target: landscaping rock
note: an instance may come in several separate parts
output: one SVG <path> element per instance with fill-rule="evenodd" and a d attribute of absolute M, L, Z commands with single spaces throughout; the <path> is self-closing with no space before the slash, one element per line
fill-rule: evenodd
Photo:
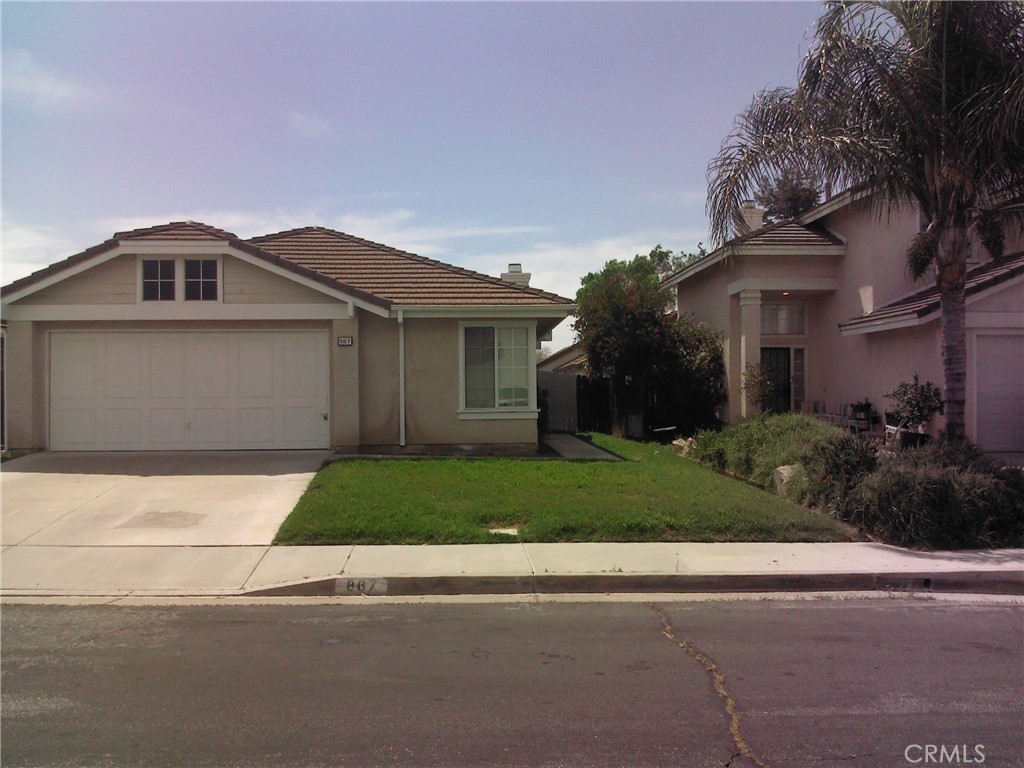
<path fill-rule="evenodd" d="M 680 438 L 673 441 L 672 445 L 676 447 L 677 451 L 681 456 L 686 457 L 690 454 L 696 442 L 694 438 L 690 437 L 691 438 Z"/>
<path fill-rule="evenodd" d="M 776 493 L 785 498 L 789 499 L 796 495 L 797 489 L 803 485 L 806 475 L 802 464 L 793 464 L 778 467 L 774 470 L 773 477 Z"/>

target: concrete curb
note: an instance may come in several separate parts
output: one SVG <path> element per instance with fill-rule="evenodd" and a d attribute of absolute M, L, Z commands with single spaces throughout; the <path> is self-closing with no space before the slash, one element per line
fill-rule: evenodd
<path fill-rule="evenodd" d="M 244 597 L 297 597 L 351 595 L 378 596 L 419 596 L 538 594 L 775 592 L 864 591 L 960 592 L 977 594 L 1024 595 L 1024 570 L 983 570 L 978 571 L 882 573 L 855 572 L 820 574 L 733 574 L 711 575 L 676 574 L 599 574 L 512 576 L 345 576 L 285 583 L 241 592 Z"/>

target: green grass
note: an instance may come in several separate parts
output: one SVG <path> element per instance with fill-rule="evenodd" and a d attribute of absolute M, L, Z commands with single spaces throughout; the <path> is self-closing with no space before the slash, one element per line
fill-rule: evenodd
<path fill-rule="evenodd" d="M 483 460 L 342 460 L 323 467 L 275 537 L 278 544 L 375 544 L 612 541 L 765 541 L 802 542 L 852 540 L 849 532 L 827 517 L 804 509 L 776 496 L 722 476 L 676 455 L 670 448 L 594 435 L 594 443 L 626 459 L 617 463 L 580 463 L 559 461 Z M 488 528 L 520 526 L 519 537 L 489 533 Z"/>

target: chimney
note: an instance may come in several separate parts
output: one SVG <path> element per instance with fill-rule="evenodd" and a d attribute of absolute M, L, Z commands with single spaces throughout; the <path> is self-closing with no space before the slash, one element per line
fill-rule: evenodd
<path fill-rule="evenodd" d="M 511 282 L 522 287 L 529 287 L 531 273 L 523 273 L 521 263 L 510 263 L 507 272 L 501 274 L 501 279 L 508 282 Z"/>
<path fill-rule="evenodd" d="M 737 235 L 742 235 L 757 231 L 763 227 L 763 218 L 765 211 L 757 206 L 755 202 L 751 200 L 747 200 L 742 203 L 741 213 L 746 230 L 737 232 Z"/>

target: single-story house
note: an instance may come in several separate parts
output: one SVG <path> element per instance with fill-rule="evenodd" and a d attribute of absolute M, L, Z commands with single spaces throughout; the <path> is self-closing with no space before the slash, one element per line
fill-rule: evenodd
<path fill-rule="evenodd" d="M 529 279 L 516 264 L 498 279 L 321 227 L 309 227 L 247 239 L 191 220 L 117 233 L 111 239 L 1 288 L 3 325 L 5 445 L 14 450 L 96 451 L 327 448 L 370 451 L 535 452 L 537 448 L 536 341 L 573 311 L 571 300 L 528 286 Z"/>
<path fill-rule="evenodd" d="M 943 386 L 939 297 L 930 277 L 914 283 L 906 267 L 906 248 L 922 226 L 921 215 L 913 204 L 881 218 L 864 193 L 846 192 L 791 220 L 761 227 L 762 212 L 751 205 L 744 211 L 749 230 L 664 281 L 674 288 L 679 311 L 691 313 L 723 332 L 729 396 L 728 419 L 737 420 L 751 409 L 741 390 L 741 374 L 750 363 L 772 370 L 775 382 L 768 406 L 774 411 L 837 411 L 844 405 L 868 398 L 880 414 L 892 405 L 883 395 L 915 375 Z M 966 292 L 967 390 L 966 418 L 968 438 L 993 453 L 1024 453 L 1024 252 L 1020 231 L 1007 231 L 1006 256 L 995 263 L 980 244 L 972 241 Z M 944 426 L 937 416 L 932 431 Z"/>

